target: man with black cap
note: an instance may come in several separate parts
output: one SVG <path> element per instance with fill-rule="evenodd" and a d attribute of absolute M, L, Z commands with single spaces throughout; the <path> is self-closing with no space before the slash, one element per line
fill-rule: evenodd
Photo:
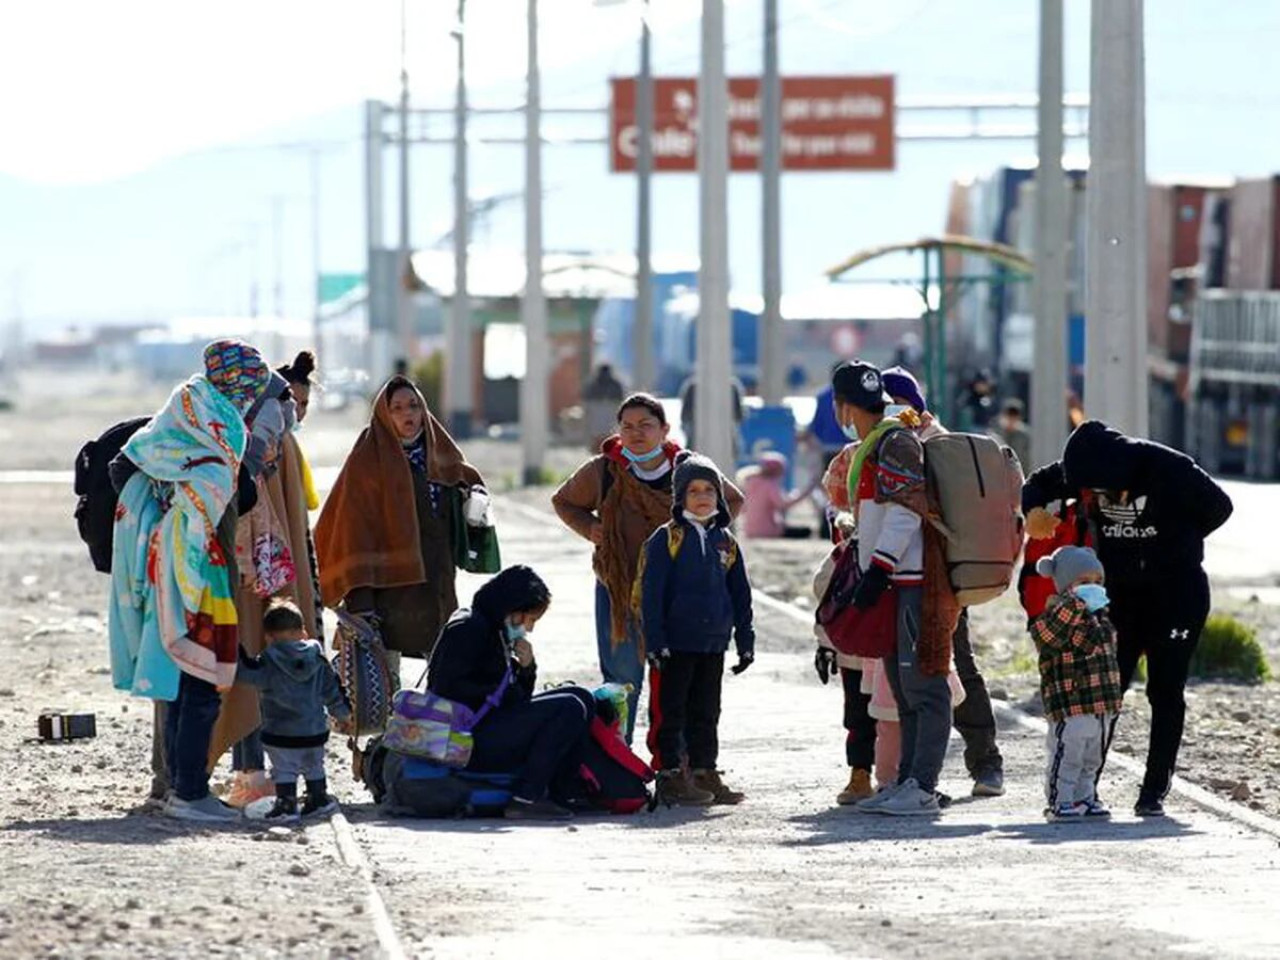
<path fill-rule="evenodd" d="M 937 675 L 924 673 L 917 655 L 922 619 L 924 576 L 922 515 L 926 512 L 924 454 L 920 439 L 897 419 L 884 417 L 888 400 L 880 370 L 868 363 L 855 361 L 838 366 L 832 380 L 837 419 L 848 438 L 859 443 L 850 469 L 849 484 L 858 530 L 858 557 L 862 575 L 853 597 L 854 606 L 868 611 L 881 602 L 896 603 L 896 654 L 885 658 L 886 671 L 899 711 L 902 744 L 898 783 L 857 805 L 859 810 L 890 815 L 937 815 L 940 810 L 936 788 L 946 752 L 951 723 L 951 698 L 945 671 Z"/>
<path fill-rule="evenodd" d="M 1135 809 L 1137 816 L 1161 816 L 1175 767 L 1185 722 L 1185 687 L 1191 660 L 1210 608 L 1209 584 L 1202 565 L 1205 538 L 1227 520 L 1233 510 L 1229 496 L 1188 456 L 1155 442 L 1128 437 L 1097 420 L 1083 422 L 1066 441 L 1062 460 L 1035 471 L 1024 484 L 1022 500 L 1029 536 L 1036 540 L 1052 536 L 1059 521 L 1054 514 L 1064 500 L 1075 498 L 1088 519 L 1090 537 L 1105 570 L 1110 600 L 1110 618 L 1118 634 L 1118 657 L 1123 688 L 1127 688 L 1143 653 L 1147 659 L 1147 694 L 1152 716 L 1146 770 Z"/>

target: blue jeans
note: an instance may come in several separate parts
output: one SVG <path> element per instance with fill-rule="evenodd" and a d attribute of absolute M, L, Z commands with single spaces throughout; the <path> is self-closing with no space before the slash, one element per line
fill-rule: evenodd
<path fill-rule="evenodd" d="M 167 707 L 165 738 L 170 784 L 176 796 L 185 801 L 202 800 L 209 792 L 208 756 L 212 734 L 221 706 L 221 697 L 213 685 L 184 672 L 181 676 L 177 698 Z"/>
<path fill-rule="evenodd" d="M 261 738 L 261 730 L 260 727 L 232 746 L 232 770 L 239 772 L 262 772 L 265 768 L 264 748 Z"/>
<path fill-rule="evenodd" d="M 627 744 L 631 744 L 645 672 L 645 661 L 640 651 L 639 625 L 633 617 L 627 616 L 627 639 L 614 647 L 611 636 L 611 601 L 606 587 L 597 581 L 596 592 L 596 625 L 599 657 L 601 672 L 605 682 L 631 685 L 632 691 L 628 698 L 628 719 L 625 737 Z"/>

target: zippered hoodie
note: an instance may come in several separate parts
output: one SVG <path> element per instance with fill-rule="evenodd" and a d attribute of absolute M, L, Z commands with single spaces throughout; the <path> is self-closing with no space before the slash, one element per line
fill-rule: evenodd
<path fill-rule="evenodd" d="M 319 746 L 327 741 L 326 707 L 329 714 L 343 721 L 350 716 L 350 709 L 342 695 L 338 679 L 317 641 L 309 639 L 271 643 L 259 658 L 248 658 L 241 649 L 239 679 L 259 689 L 262 720 L 262 740 L 265 745 L 286 748 L 303 748 Z"/>
<path fill-rule="evenodd" d="M 639 611 L 646 650 L 715 654 L 727 651 L 732 636 L 739 656 L 753 654 L 755 641 L 750 583 L 739 545 L 727 528 L 731 521 L 721 474 L 710 460 L 697 455 L 681 454 L 673 483 L 672 520 L 649 536 L 641 556 L 633 605 Z M 688 485 L 695 479 L 709 479 L 717 488 L 717 516 L 706 526 L 684 519 L 683 506 Z"/>
<path fill-rule="evenodd" d="M 1202 566 L 1204 539 L 1226 521 L 1234 510 L 1229 496 L 1190 457 L 1158 443 L 1128 437 L 1099 421 L 1088 421 L 1076 429 L 1067 442 L 1062 460 L 1035 471 L 1025 482 L 1022 499 L 1024 513 L 1036 507 L 1052 508 L 1069 498 L 1080 498 L 1084 491 L 1106 491 L 1104 495 L 1090 496 L 1088 515 L 1093 542 L 1111 584 L 1144 583 L 1184 577 Z"/>

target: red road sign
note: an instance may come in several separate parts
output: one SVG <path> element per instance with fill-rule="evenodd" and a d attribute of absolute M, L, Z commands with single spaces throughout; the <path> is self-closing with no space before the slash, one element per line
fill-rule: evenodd
<path fill-rule="evenodd" d="M 782 79 L 782 165 L 784 170 L 834 171 L 851 170 L 893 170 L 895 161 L 893 75 L 857 77 L 787 77 Z M 654 171 L 659 172 L 687 172 L 697 170 L 697 80 L 693 78 L 654 78 Z M 729 84 L 730 166 L 733 171 L 757 171 L 761 152 L 759 78 L 730 78 Z M 636 81 L 632 78 L 613 78 L 610 121 L 611 169 L 614 173 L 634 171 L 639 132 L 635 120 Z"/>

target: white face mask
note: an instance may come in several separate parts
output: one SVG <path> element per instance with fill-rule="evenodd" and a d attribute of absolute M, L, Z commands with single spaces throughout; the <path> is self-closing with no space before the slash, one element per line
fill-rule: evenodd
<path fill-rule="evenodd" d="M 684 518 L 689 521 L 701 524 L 706 524 L 714 520 L 718 516 L 718 511 L 713 511 L 705 515 L 698 515 L 686 509 L 683 513 Z"/>
<path fill-rule="evenodd" d="M 890 418 L 896 418 L 901 414 L 912 408 L 907 404 L 889 404 L 885 410 L 885 417 Z"/>

